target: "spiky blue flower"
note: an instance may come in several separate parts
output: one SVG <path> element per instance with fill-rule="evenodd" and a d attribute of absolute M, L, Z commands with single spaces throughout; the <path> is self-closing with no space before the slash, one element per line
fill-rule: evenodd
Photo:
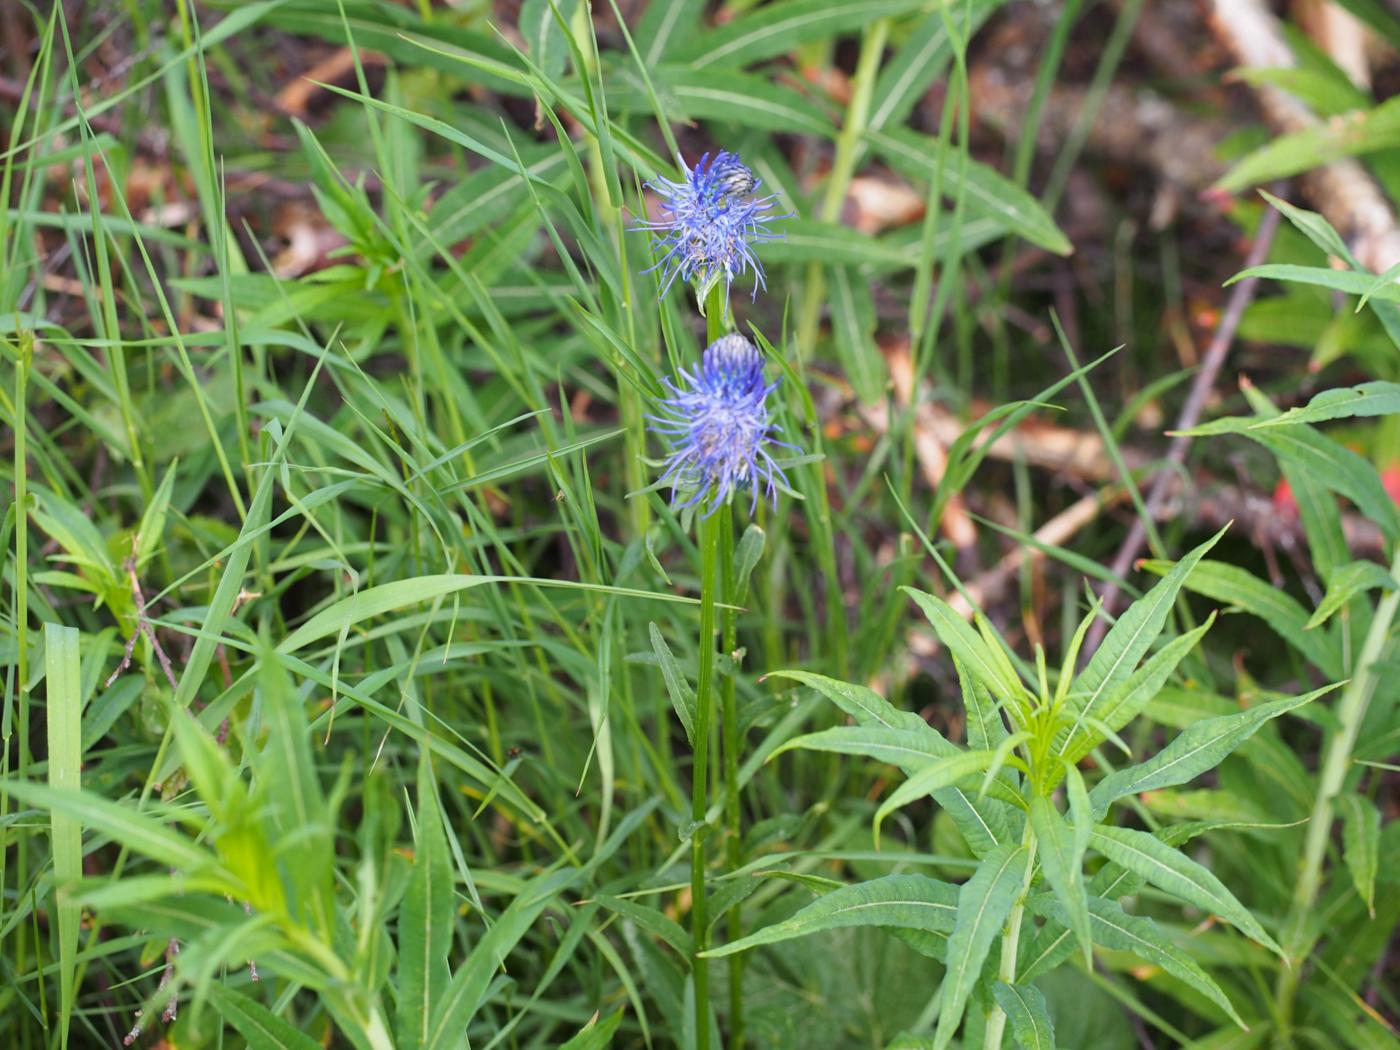
<path fill-rule="evenodd" d="M 661 269 L 663 296 L 678 276 L 686 282 L 698 277 L 704 291 L 722 278 L 727 293 L 735 278 L 751 268 L 755 277 L 754 297 L 765 282 L 762 267 L 752 250 L 754 245 L 777 238 L 765 225 L 778 216 L 772 215 L 776 196 L 755 196 L 761 181 L 733 154 L 721 150 L 712 157 L 706 152 L 691 170 L 678 154 L 677 159 L 686 177 L 679 182 L 659 177 L 648 185 L 661 196 L 662 219 L 640 223 L 638 228 L 659 232 L 658 245 L 663 251 L 654 269 Z"/>
<path fill-rule="evenodd" d="M 652 428 L 673 446 L 661 480 L 671 484 L 673 506 L 684 493 L 683 508 L 708 502 L 703 512 L 706 517 L 745 487 L 752 489 L 751 514 L 756 510 L 760 490 L 776 503 L 777 485 L 787 482 L 771 451 L 776 448 L 797 449 L 775 438 L 776 426 L 771 422 L 766 399 L 778 387 L 778 381 L 765 385 L 763 356 L 745 337 L 735 334 L 721 337 L 705 350 L 700 366 L 680 372 L 681 386 L 664 378 L 669 396 L 660 403 L 660 414 L 650 417 Z"/>

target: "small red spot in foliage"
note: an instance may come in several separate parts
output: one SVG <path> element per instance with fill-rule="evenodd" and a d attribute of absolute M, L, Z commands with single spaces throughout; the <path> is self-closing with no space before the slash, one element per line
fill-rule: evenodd
<path fill-rule="evenodd" d="M 1288 483 L 1286 479 L 1280 479 L 1275 488 L 1272 498 L 1272 502 L 1276 513 L 1282 518 L 1289 520 L 1297 519 L 1298 513 L 1298 506 Z"/>
<path fill-rule="evenodd" d="M 1400 505 L 1400 462 L 1389 466 L 1380 472 L 1383 486 L 1394 502 Z"/>

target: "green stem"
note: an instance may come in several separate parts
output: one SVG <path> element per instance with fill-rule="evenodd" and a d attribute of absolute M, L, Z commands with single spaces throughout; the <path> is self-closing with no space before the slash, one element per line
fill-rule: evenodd
<path fill-rule="evenodd" d="M 998 977 L 1001 982 L 1010 985 L 1015 983 L 1019 937 L 1024 911 L 1024 905 L 1034 872 L 1037 843 L 1031 824 L 1028 819 L 1022 841 L 1028 850 L 1025 873 L 1021 890 L 1012 909 L 1003 932 L 1003 943 Z M 1000 1050 L 1004 1033 L 1007 1017 L 999 1005 L 995 1005 L 988 1019 L 983 1044 L 984 1050 Z"/>
<path fill-rule="evenodd" d="M 699 541 L 701 554 L 699 660 L 693 752 L 691 845 L 692 849 L 691 911 L 693 948 L 692 967 L 695 995 L 695 1033 L 697 1050 L 709 1050 L 709 998 L 708 961 L 699 954 L 707 948 L 706 863 L 704 842 L 706 814 L 709 796 L 707 775 L 714 701 L 716 582 L 720 532 L 717 514 L 699 522 Z"/>
<path fill-rule="evenodd" d="M 1380 601 L 1359 655 L 1354 674 L 1337 707 L 1336 716 L 1340 728 L 1328 744 L 1320 774 L 1317 793 L 1306 836 L 1285 943 L 1290 965 L 1281 968 L 1276 986 L 1276 1016 L 1283 1045 L 1288 1045 L 1293 1007 L 1304 964 L 1317 934 L 1307 930 L 1312 910 L 1321 889 L 1322 871 L 1332 831 L 1334 799 L 1341 793 L 1351 762 L 1351 755 L 1378 680 L 1375 670 L 1382 658 L 1400 601 L 1400 592 L 1391 591 Z M 1391 574 L 1400 576 L 1400 549 L 1391 564 Z"/>
<path fill-rule="evenodd" d="M 735 871 L 742 863 L 741 822 L 739 800 L 739 760 L 740 738 L 737 709 L 736 683 L 738 667 L 732 666 L 721 682 L 722 757 L 725 799 L 724 812 L 726 835 L 726 871 Z M 724 606 L 721 610 L 721 649 L 732 661 L 737 648 L 737 623 L 734 569 L 734 532 L 731 507 L 726 503 L 715 515 L 719 532 L 719 565 L 721 598 Z M 743 1043 L 742 952 L 730 957 L 728 965 L 729 997 L 729 1033 L 731 1050 L 737 1050 Z M 742 910 L 736 906 L 729 911 L 727 922 L 728 940 L 735 941 L 742 937 Z"/>
<path fill-rule="evenodd" d="M 829 173 L 824 197 L 817 216 L 821 223 L 835 223 L 838 219 L 854 172 L 862 137 L 866 130 L 874 86 L 890 26 L 890 19 L 882 18 L 873 23 L 863 39 L 852 86 L 852 95 L 837 142 L 832 167 Z M 813 349 L 822 306 L 825 299 L 825 273 L 820 263 L 812 263 L 804 281 L 802 306 L 797 329 L 798 352 L 805 361 Z"/>

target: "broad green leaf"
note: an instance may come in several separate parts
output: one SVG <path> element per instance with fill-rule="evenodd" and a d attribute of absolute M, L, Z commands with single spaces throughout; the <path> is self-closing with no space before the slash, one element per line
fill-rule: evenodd
<path fill-rule="evenodd" d="M 1084 711 L 1084 715 L 1115 731 L 1127 724 L 1151 703 L 1184 657 L 1191 652 L 1213 623 L 1213 614 L 1205 623 L 1169 642 L 1142 664 L 1127 680 L 1107 694 L 1101 693 L 1098 700 Z M 1087 721 L 1080 721 L 1068 731 L 1059 750 L 1069 763 L 1076 763 L 1103 741 L 1104 736 Z"/>
<path fill-rule="evenodd" d="M 1007 673 L 1005 655 L 996 652 L 942 599 L 934 595 L 906 586 L 905 591 L 913 598 L 933 627 L 940 640 L 975 680 L 991 690 L 995 698 L 1005 700 L 1020 694 L 1023 690 L 1018 679 Z"/>
<path fill-rule="evenodd" d="M 1373 381 L 1349 387 L 1327 390 L 1316 395 L 1303 407 L 1296 408 L 1253 424 L 1250 429 L 1258 429 L 1302 423 L 1309 424 L 1337 419 L 1400 414 L 1400 384 L 1383 381 Z"/>
<path fill-rule="evenodd" d="M 1380 860 L 1379 853 L 1382 819 L 1379 809 L 1366 797 L 1348 791 L 1337 799 L 1337 806 L 1342 819 L 1343 857 L 1358 893 L 1365 902 L 1371 915 L 1375 917 L 1375 886 Z"/>
<path fill-rule="evenodd" d="M 1175 946 L 1157 924 L 1150 919 L 1129 914 L 1115 901 L 1098 896 L 1090 896 L 1089 905 L 1095 942 L 1106 948 L 1128 952 L 1160 968 L 1198 991 L 1220 1007 L 1227 1017 L 1243 1028 L 1245 1024 L 1217 983 L 1185 952 Z M 1063 925 L 1066 918 L 1058 901 L 1046 897 L 1044 910 Z"/>
<path fill-rule="evenodd" d="M 1371 561 L 1357 561 L 1336 567 L 1328 578 L 1327 590 L 1317 608 L 1304 626 L 1304 630 L 1311 630 L 1321 625 L 1358 595 L 1373 589 L 1393 592 L 1400 584 L 1381 566 Z"/>
<path fill-rule="evenodd" d="M 1075 679 L 1067 706 L 1076 713 L 1076 719 L 1070 730 L 1070 738 L 1080 731 L 1085 719 L 1100 709 L 1101 699 L 1112 694 L 1121 683 L 1126 682 L 1161 632 L 1180 589 L 1205 555 L 1225 533 L 1223 529 L 1175 564 L 1168 574 L 1146 594 L 1127 608 L 1108 632 L 1085 668 Z"/>
<path fill-rule="evenodd" d="M 398 1045 L 406 1050 L 417 1050 L 426 1045 L 430 1018 L 450 979 L 449 960 L 453 944 L 454 910 L 452 870 L 434 772 L 428 754 L 422 753 L 419 760 L 416 835 L 413 871 L 398 915 L 398 1002 L 412 1005 L 411 1009 L 398 1010 Z"/>
<path fill-rule="evenodd" d="M 74 793 L 81 789 L 81 740 L 82 692 L 78 629 L 54 623 L 44 623 L 46 696 L 45 701 L 48 757 L 48 784 L 55 792 Z M 50 809 L 51 846 L 59 948 L 61 1046 L 68 1047 L 70 1022 L 76 994 L 75 980 L 81 911 L 74 898 L 83 875 L 82 823 L 64 808 Z"/>
<path fill-rule="evenodd" d="M 1029 818 L 1038 843 L 1041 868 L 1056 897 L 1063 904 L 1071 928 L 1081 945 L 1087 966 L 1091 963 L 1092 946 L 1086 887 L 1082 871 L 1083 855 L 1075 836 L 1047 797 L 1037 796 L 1030 801 Z"/>
<path fill-rule="evenodd" d="M 1188 590 L 1243 610 L 1261 619 L 1327 677 L 1341 678 L 1341 668 L 1337 653 L 1322 632 L 1304 630 L 1308 617 L 1306 610 L 1293 598 L 1243 569 L 1227 563 L 1208 560 L 1200 564 L 1186 585 Z M 1146 560 L 1142 567 L 1150 572 L 1165 572 L 1167 563 Z"/>
<path fill-rule="evenodd" d="M 694 746 L 695 695 L 680 669 L 676 660 L 655 622 L 650 622 L 649 631 L 653 652 L 657 660 L 671 704 L 684 729 L 687 739 Z"/>
<path fill-rule="evenodd" d="M 1233 924 L 1248 936 L 1282 957 L 1282 950 L 1250 913 L 1210 871 L 1150 834 L 1126 828 L 1100 826 L 1091 832 L 1091 846 L 1110 860 L 1141 876 L 1160 889 Z"/>
<path fill-rule="evenodd" d="M 962 193 L 968 219 L 992 219 L 1001 223 L 1006 230 L 1055 254 L 1070 255 L 1074 247 L 1037 199 L 989 166 L 969 160 L 963 172 L 961 163 L 951 163 L 944 159 L 942 189 L 950 198 Z M 921 184 L 927 184 L 940 162 L 940 147 L 938 139 L 900 128 L 887 133 L 870 132 L 866 139 L 899 172 Z"/>
<path fill-rule="evenodd" d="M 862 28 L 879 18 L 900 15 L 921 7 L 923 0 L 785 0 L 778 3 L 767 4 L 737 18 L 723 26 L 700 35 L 691 45 L 680 49 L 676 57 L 697 68 L 747 65 L 763 59 L 785 54 L 804 41 L 820 39 Z"/>
<path fill-rule="evenodd" d="M 1139 764 L 1115 771 L 1099 783 L 1089 794 L 1095 819 L 1102 820 L 1113 802 L 1129 795 L 1184 784 L 1216 766 L 1267 722 L 1314 700 L 1339 687 L 1335 684 L 1299 696 L 1261 704 L 1241 712 L 1197 722 L 1178 735 L 1168 746 L 1151 758 Z"/>
<path fill-rule="evenodd" d="M 943 1000 L 934 1041 L 935 1050 L 943 1050 L 950 1045 L 960 1023 L 973 988 L 980 977 L 990 951 L 1023 888 L 1026 875 L 1027 853 L 1025 846 L 1004 845 L 985 856 L 972 877 L 959 891 L 956 919 L 948 944 L 948 969 L 942 985 Z"/>
<path fill-rule="evenodd" d="M 1021 1050 L 1056 1050 L 1053 1027 L 1044 995 L 1031 984 L 1009 985 L 999 980 L 993 987 L 994 997 L 1006 1015 L 1014 1038 Z"/>
<path fill-rule="evenodd" d="M 320 1044 L 296 1026 L 273 1013 L 260 1003 L 217 980 L 208 985 L 208 995 L 221 1018 L 226 1021 L 246 1040 L 249 1050 L 319 1050 Z"/>
<path fill-rule="evenodd" d="M 834 890 L 801 909 L 790 918 L 730 943 L 704 952 L 705 957 L 727 956 L 756 946 L 783 941 L 831 929 L 858 926 L 872 926 L 911 929 L 946 935 L 952 932 L 959 905 L 959 887 L 920 875 L 901 874 L 882 877 Z"/>

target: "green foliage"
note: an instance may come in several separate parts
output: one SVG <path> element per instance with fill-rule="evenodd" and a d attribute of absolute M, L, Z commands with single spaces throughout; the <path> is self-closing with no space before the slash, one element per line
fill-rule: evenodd
<path fill-rule="evenodd" d="M 999 0 L 771 0 L 405 4 L 379 0 L 128 4 L 23 4 L 8 21 L 0 137 L 0 492 L 0 739 L 0 1046 L 28 1049 L 119 1045 L 437 1050 L 453 1047 L 1137 1047 L 1140 1027 L 1160 1046 L 1382 1046 L 1400 1012 L 1384 961 L 1400 915 L 1400 829 L 1391 795 L 1399 734 L 1400 517 L 1385 472 L 1400 462 L 1400 303 L 1393 273 L 1369 273 L 1323 216 L 1266 194 L 1236 210 L 1246 229 L 1270 206 L 1287 218 L 1241 332 L 1271 349 L 1258 384 L 1185 432 L 1200 463 L 1287 485 L 1302 534 L 1279 571 L 1243 522 L 1208 538 L 1187 485 L 1132 573 L 1111 567 L 1125 502 L 1159 465 L 1144 423 L 1193 376 L 1159 360 L 1158 323 L 1222 276 L 1172 230 L 1101 253 L 1056 206 L 1099 112 L 1133 29 L 1143 5 L 1052 4 L 1024 123 L 998 144 L 974 105 L 981 64 L 1022 11 Z M 667 504 L 647 419 L 668 380 L 731 327 L 765 352 L 774 425 L 798 447 L 778 501 L 697 520 Z M 777 200 L 779 239 L 757 246 L 768 286 L 723 308 L 688 286 L 659 295 L 648 182 L 717 147 L 738 151 Z M 1296 33 L 1297 68 L 1242 72 L 1248 83 L 1281 87 L 1331 120 L 1259 145 L 1220 184 L 1238 189 L 1352 154 L 1388 183 L 1398 117 Z M 1074 476 L 1100 500 L 1076 536 L 1047 541 L 1035 525 L 1064 508 L 1023 439 L 1036 419 L 1087 428 L 1079 390 L 1117 473 Z M 1043 337 L 1044 291 L 1069 255 L 1088 292 L 1067 364 Z M 1060 81 L 1086 72 L 1081 45 L 1098 65 L 1067 134 L 1044 121 Z M 873 185 L 898 191 L 905 222 L 851 222 Z M 931 534 L 971 507 L 978 537 L 955 555 Z M 941 467 L 928 468 L 931 420 L 966 418 Z M 1385 4 L 1343 0 L 1376 33 L 1400 40 Z M 1081 14 L 1113 10 L 1106 43 Z M 1108 608 L 1089 581 L 1136 597 Z"/>

